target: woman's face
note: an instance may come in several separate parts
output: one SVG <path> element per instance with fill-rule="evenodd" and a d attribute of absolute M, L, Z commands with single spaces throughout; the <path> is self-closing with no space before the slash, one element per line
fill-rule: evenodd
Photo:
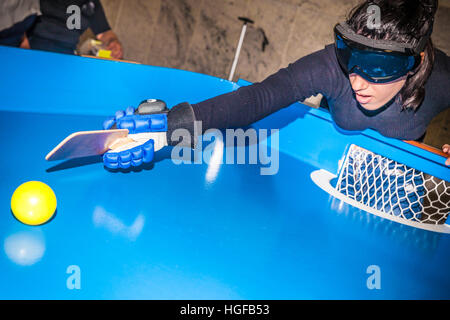
<path fill-rule="evenodd" d="M 406 81 L 406 76 L 397 80 L 393 82 L 382 84 L 378 84 L 369 82 L 360 76 L 356 74 L 350 74 L 349 77 L 352 88 L 355 91 L 356 99 L 362 107 L 368 110 L 375 110 L 383 106 L 390 101 L 393 97 L 397 95 L 404 85 Z"/>

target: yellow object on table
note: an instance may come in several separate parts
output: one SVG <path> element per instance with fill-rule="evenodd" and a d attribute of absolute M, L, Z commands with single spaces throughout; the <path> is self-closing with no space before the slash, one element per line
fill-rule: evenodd
<path fill-rule="evenodd" d="M 56 196 L 52 189 L 45 183 L 38 181 L 30 181 L 22 184 L 14 191 L 11 200 L 11 209 L 14 215 L 18 220 L 27 225 L 40 225 L 50 220 L 56 211 L 57 203 Z"/>

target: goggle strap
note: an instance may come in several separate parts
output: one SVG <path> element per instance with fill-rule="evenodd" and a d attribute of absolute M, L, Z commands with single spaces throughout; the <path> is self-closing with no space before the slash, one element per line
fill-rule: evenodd
<path fill-rule="evenodd" d="M 364 36 L 358 34 L 353 31 L 347 23 L 343 22 L 344 23 L 337 24 L 335 28 L 343 38 L 354 42 L 374 49 L 396 51 L 394 52 L 406 53 L 406 50 L 414 50 L 413 46 L 407 43 L 399 43 L 394 41 L 384 40 L 380 40 L 370 39 Z"/>

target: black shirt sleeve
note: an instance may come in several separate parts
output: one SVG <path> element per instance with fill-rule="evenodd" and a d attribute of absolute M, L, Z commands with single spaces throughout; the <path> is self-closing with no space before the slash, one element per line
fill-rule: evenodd
<path fill-rule="evenodd" d="M 194 115 L 193 121 L 202 121 L 202 133 L 211 128 L 219 129 L 245 127 L 281 109 L 306 98 L 321 93 L 328 102 L 330 113 L 335 123 L 344 130 L 361 131 L 370 128 L 375 130 L 387 137 L 405 140 L 415 140 L 422 136 L 433 117 L 449 107 L 448 94 L 450 79 L 449 57 L 438 50 L 433 71 L 426 84 L 426 92 L 425 99 L 417 112 L 413 110 L 403 110 L 401 103 L 394 102 L 377 115 L 368 115 L 361 111 L 361 107 L 356 100 L 348 77 L 341 69 L 338 64 L 333 45 L 327 45 L 324 49 L 299 59 L 287 67 L 280 70 L 263 81 L 195 104 L 179 104 L 175 110 L 191 108 L 193 112 L 178 112 L 168 115 L 169 121 L 177 115 Z M 194 125 L 186 126 L 187 121 L 178 120 L 173 123 L 181 124 L 192 133 Z"/>
<path fill-rule="evenodd" d="M 330 66 L 331 62 L 329 49 L 326 48 L 300 59 L 270 76 L 264 81 L 240 88 L 235 91 L 215 97 L 205 101 L 192 105 L 197 121 L 202 121 L 203 131 L 213 128 L 221 129 L 225 128 L 246 126 L 298 101 L 303 100 L 313 95 L 321 93 L 325 96 L 329 96 L 339 90 L 339 85 L 332 82 L 336 77 L 332 74 L 337 69 Z"/>
<path fill-rule="evenodd" d="M 110 29 L 102 6 L 99 0 L 92 0 L 95 6 L 95 10 L 91 16 L 87 15 L 83 10 L 83 5 L 87 5 L 88 1 L 84 0 L 40 0 L 40 8 L 42 15 L 38 17 L 36 23 L 30 31 L 29 36 L 65 43 L 69 46 L 75 48 L 82 33 L 90 26 L 95 35 L 97 35 Z M 81 21 L 80 29 L 75 29 L 69 30 L 67 26 L 67 20 L 73 13 L 67 13 L 67 8 L 72 5 L 77 5 L 81 10 Z"/>
<path fill-rule="evenodd" d="M 99 0 L 94 0 L 95 8 L 95 13 L 89 18 L 90 26 L 91 29 L 95 35 L 102 33 L 111 29 L 108 22 L 104 12 L 104 10 Z"/>

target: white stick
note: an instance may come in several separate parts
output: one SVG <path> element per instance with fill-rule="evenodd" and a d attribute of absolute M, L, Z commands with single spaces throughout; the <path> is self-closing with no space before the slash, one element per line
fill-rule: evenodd
<path fill-rule="evenodd" d="M 231 81 L 233 79 L 235 71 L 237 64 L 239 58 L 240 52 L 244 38 L 246 32 L 247 24 L 248 23 L 244 23 L 241 33 L 236 52 L 232 66 L 228 80 Z"/>

